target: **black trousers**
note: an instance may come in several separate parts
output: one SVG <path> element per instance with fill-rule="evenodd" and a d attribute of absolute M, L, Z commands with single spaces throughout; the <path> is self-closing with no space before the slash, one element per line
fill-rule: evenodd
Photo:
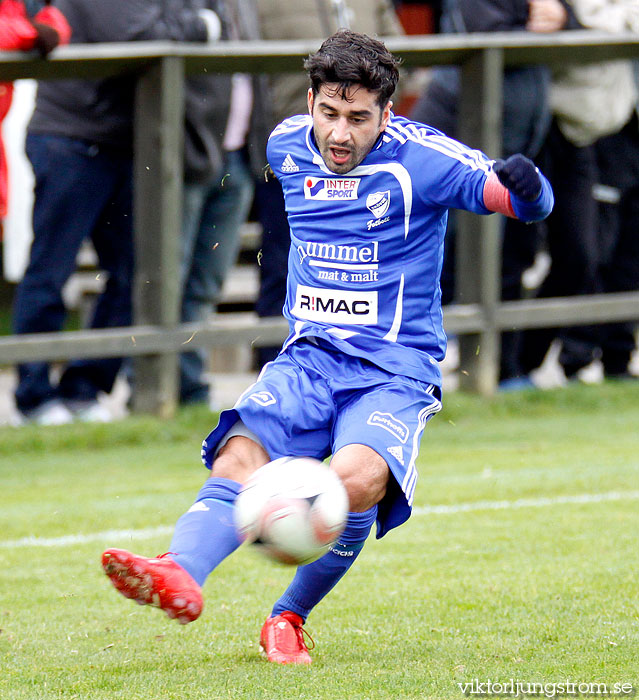
<path fill-rule="evenodd" d="M 256 212 L 263 230 L 261 253 L 259 264 L 260 287 L 256 304 L 256 311 L 259 317 L 281 316 L 286 296 L 286 286 L 290 240 L 290 232 L 281 184 L 273 177 L 267 181 L 257 182 L 255 194 Z M 256 364 L 260 367 L 275 358 L 280 350 L 280 346 L 257 348 Z"/>
<path fill-rule="evenodd" d="M 552 184 L 555 196 L 555 208 L 545 222 L 546 245 L 551 258 L 550 270 L 538 291 L 538 298 L 559 297 L 595 293 L 597 288 L 596 275 L 599 256 L 599 245 L 598 206 L 591 192 L 598 178 L 596 152 L 594 146 L 577 147 L 566 139 L 554 121 L 539 158 L 540 166 Z M 556 328 L 528 329 L 523 333 L 519 358 L 521 372 L 525 374 L 540 366 L 553 340 L 558 337 L 565 339 L 565 332 Z M 574 328 L 569 332 L 577 339 L 590 331 L 582 328 Z"/>
<path fill-rule="evenodd" d="M 599 174 L 599 181 L 606 189 L 599 205 L 598 256 L 596 271 L 596 291 L 601 293 L 639 290 L 639 123 L 635 114 L 620 132 L 600 139 L 595 145 Z M 636 324 L 619 322 L 599 325 L 578 329 L 567 329 L 564 335 L 560 361 L 569 376 L 588 364 L 596 356 L 600 356 L 606 376 L 613 376 L 626 373 L 635 344 L 634 328 Z"/>

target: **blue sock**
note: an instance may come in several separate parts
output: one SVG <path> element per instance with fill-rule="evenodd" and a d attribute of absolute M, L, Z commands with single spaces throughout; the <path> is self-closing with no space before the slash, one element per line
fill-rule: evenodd
<path fill-rule="evenodd" d="M 233 507 L 241 485 L 233 480 L 211 477 L 206 482 L 200 491 L 193 506 L 177 522 L 170 548 L 171 558 L 179 564 L 202 586 L 207 577 L 219 563 L 235 550 L 241 543 L 234 524 Z"/>
<path fill-rule="evenodd" d="M 377 505 L 362 513 L 349 513 L 346 528 L 331 550 L 316 561 L 298 568 L 293 580 L 285 592 L 276 603 L 270 616 L 276 616 L 287 610 L 296 613 L 305 620 L 316 605 L 328 594 L 344 575 L 356 559 L 363 547 L 377 514 Z"/>

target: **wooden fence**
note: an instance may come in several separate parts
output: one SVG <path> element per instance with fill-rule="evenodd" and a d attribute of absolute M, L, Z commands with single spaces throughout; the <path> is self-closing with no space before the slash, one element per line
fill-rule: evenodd
<path fill-rule="evenodd" d="M 177 355 L 186 348 L 279 343 L 287 334 L 284 319 L 256 319 L 244 314 L 202 324 L 180 324 L 178 279 L 179 233 L 181 229 L 182 145 L 185 76 L 202 71 L 269 73 L 301 69 L 303 59 L 318 48 L 318 41 L 290 41 L 286 42 L 229 42 L 212 45 L 152 42 L 75 45 L 59 48 L 46 60 L 16 53 L 0 53 L 0 82 L 20 79 L 99 78 L 126 73 L 138 75 L 135 111 L 135 172 L 134 215 L 137 259 L 134 286 L 134 326 L 126 328 L 0 337 L 0 365 L 39 360 L 55 361 L 82 357 L 133 356 L 136 360 L 135 410 L 170 416 L 177 406 Z M 444 309 L 446 331 L 459 335 L 463 386 L 490 396 L 496 387 L 499 361 L 499 335 L 502 329 L 561 326 L 639 319 L 639 292 L 500 303 L 500 252 L 499 217 L 477 217 L 465 213 L 460 217 L 457 270 L 461 303 Z M 462 66 L 461 138 L 496 158 L 500 152 L 503 67 L 532 63 L 559 64 L 639 57 L 639 35 L 580 31 L 545 35 L 513 33 L 388 38 L 386 45 L 409 67 L 454 64 Z"/>

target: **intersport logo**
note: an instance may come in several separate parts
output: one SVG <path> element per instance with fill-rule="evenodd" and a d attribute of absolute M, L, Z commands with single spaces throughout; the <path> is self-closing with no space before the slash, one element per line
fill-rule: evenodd
<path fill-rule="evenodd" d="M 378 298 L 376 290 L 366 292 L 317 288 L 304 285 L 297 285 L 296 300 L 292 312 L 296 317 L 308 320 L 332 323 L 343 325 L 371 325 L 377 323 L 378 309 Z"/>
<path fill-rule="evenodd" d="M 304 193 L 305 199 L 319 200 L 324 201 L 347 200 L 354 200 L 358 199 L 359 178 L 328 178 L 306 177 L 304 183 Z"/>

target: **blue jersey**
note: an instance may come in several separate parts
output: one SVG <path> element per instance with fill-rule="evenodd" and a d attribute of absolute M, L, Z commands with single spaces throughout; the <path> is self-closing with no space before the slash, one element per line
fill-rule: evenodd
<path fill-rule="evenodd" d="M 268 161 L 283 189 L 291 232 L 286 303 L 283 311 L 291 327 L 286 346 L 302 336 L 322 337 L 347 354 L 364 358 L 390 372 L 441 385 L 439 363 L 445 356 L 446 346 L 439 284 L 448 208 L 459 208 L 482 214 L 490 214 L 484 203 L 484 186 L 494 161 L 431 128 L 392 114 L 389 124 L 365 159 L 346 175 L 337 175 L 327 168 L 314 141 L 311 116 L 296 116 L 282 122 L 271 134 L 267 149 Z"/>

